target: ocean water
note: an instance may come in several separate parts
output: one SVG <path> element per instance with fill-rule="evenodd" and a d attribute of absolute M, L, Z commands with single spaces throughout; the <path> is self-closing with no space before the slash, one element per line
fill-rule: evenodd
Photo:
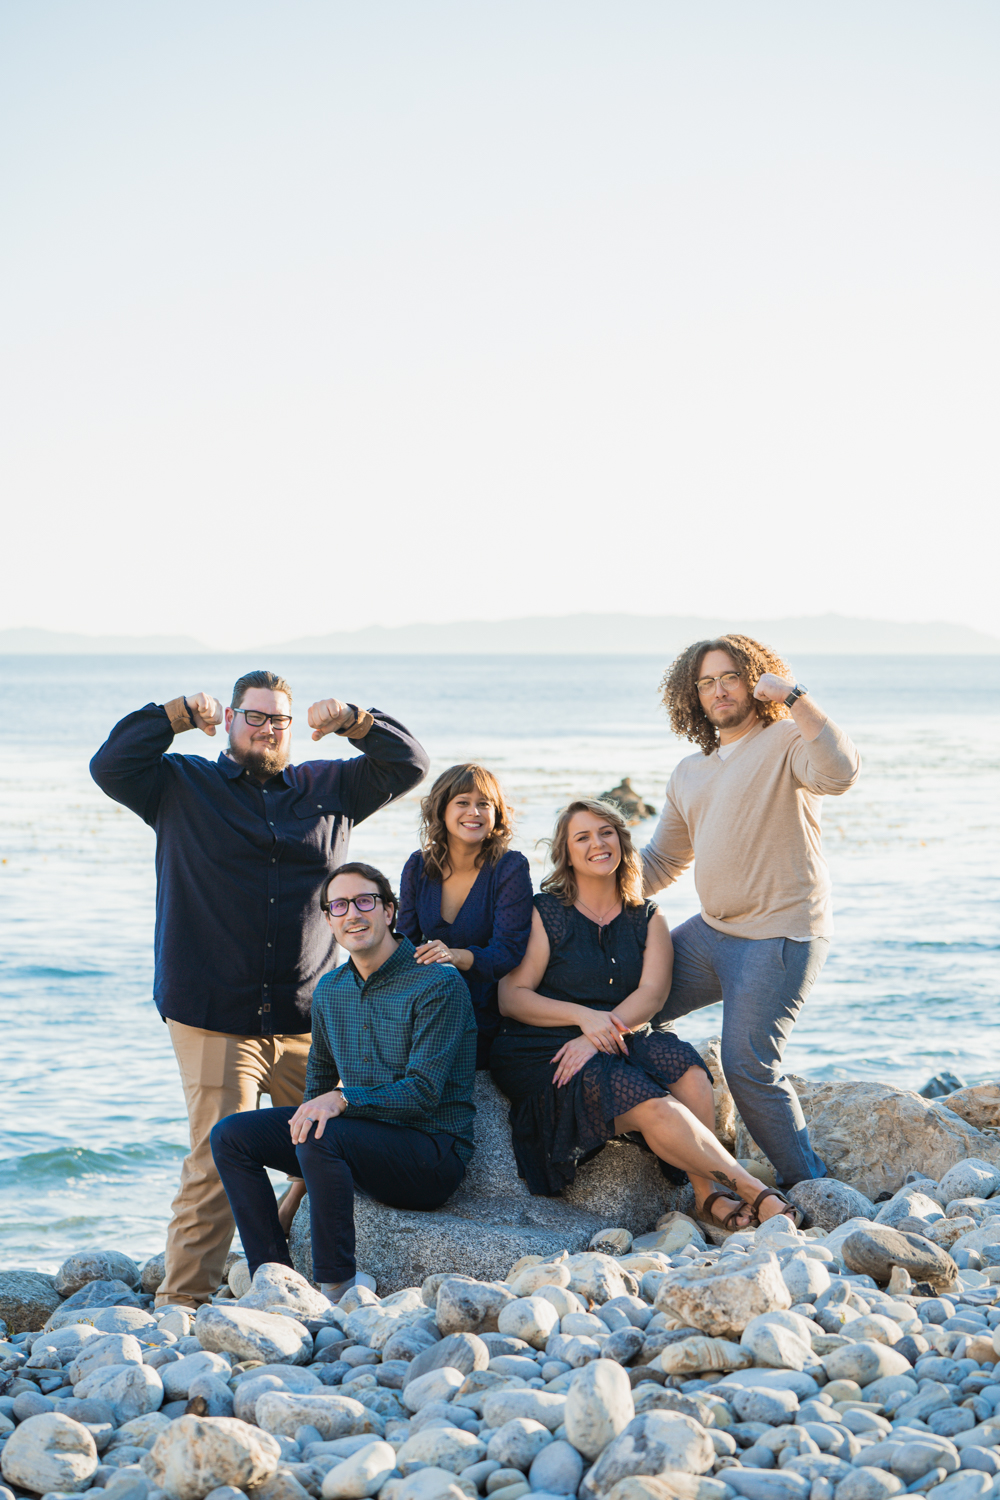
<path fill-rule="evenodd" d="M 117 718 L 139 705 L 205 689 L 225 699 L 246 658 L 188 657 L 26 657 L 5 659 L 6 712 L 0 739 L 0 1057 L 0 1264 L 54 1268 L 73 1249 L 109 1244 L 140 1258 L 160 1250 L 186 1137 L 185 1109 L 167 1034 L 152 1004 L 153 834 L 135 816 L 106 799 L 89 779 L 88 759 Z M 795 662 L 799 677 L 860 746 L 863 777 L 853 792 L 825 803 L 825 841 L 834 881 L 837 933 L 828 963 L 793 1036 L 785 1061 L 792 1071 L 813 1078 L 878 1078 L 913 1088 L 944 1067 L 973 1082 L 1000 1074 L 1000 976 L 1000 658 L 815 658 Z M 304 712 L 313 699 L 332 695 L 389 710 L 417 732 L 433 757 L 432 775 L 460 759 L 479 758 L 498 771 L 518 811 L 519 837 L 539 881 L 554 813 L 571 795 L 603 793 L 625 776 L 658 808 L 673 764 L 690 750 L 670 736 L 657 692 L 662 663 L 654 658 L 367 658 L 352 663 L 306 655 L 271 662 L 296 688 L 296 758 L 346 753 L 342 742 L 311 744 Z M 419 791 L 359 826 L 351 853 L 396 876 L 416 843 Z M 659 900 L 673 926 L 698 908 L 690 873 Z M 681 1034 L 694 1041 L 720 1029 L 716 1007 L 681 1021 Z M 184 752 L 217 755 L 225 740 L 189 734 L 177 742 Z"/>

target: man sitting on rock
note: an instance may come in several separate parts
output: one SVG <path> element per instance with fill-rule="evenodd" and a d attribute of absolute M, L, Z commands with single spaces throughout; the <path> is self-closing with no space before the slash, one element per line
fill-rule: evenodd
<path fill-rule="evenodd" d="M 336 942 L 352 956 L 318 983 L 313 1000 L 312 1032 L 303 1105 L 232 1114 L 215 1125 L 211 1134 L 212 1152 L 235 1218 L 251 1274 L 264 1262 L 292 1264 L 266 1167 L 304 1177 L 309 1195 L 314 1279 L 334 1302 L 355 1282 L 354 1186 L 394 1208 L 426 1210 L 439 1207 L 458 1188 L 473 1150 L 473 1097 L 477 1028 L 468 990 L 454 966 L 417 964 L 413 943 L 393 933 L 398 902 L 385 875 L 370 866 L 356 862 L 340 865 L 325 883 L 321 903 Z"/>

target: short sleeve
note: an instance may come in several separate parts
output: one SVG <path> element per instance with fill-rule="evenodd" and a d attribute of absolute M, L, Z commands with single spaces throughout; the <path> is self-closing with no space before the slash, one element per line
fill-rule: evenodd
<path fill-rule="evenodd" d="M 539 913 L 553 952 L 565 940 L 568 930 L 567 910 L 556 896 L 547 891 L 534 895 L 534 904 Z"/>

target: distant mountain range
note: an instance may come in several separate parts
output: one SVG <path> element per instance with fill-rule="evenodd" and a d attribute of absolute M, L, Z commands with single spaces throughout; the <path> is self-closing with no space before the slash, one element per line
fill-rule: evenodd
<path fill-rule="evenodd" d="M 631 654 L 669 655 L 694 640 L 734 630 L 759 638 L 782 654 L 881 655 L 945 655 L 1000 654 L 1000 638 L 949 622 L 901 623 L 834 615 L 755 620 L 727 618 L 581 614 L 569 616 L 382 627 L 376 626 L 254 647 L 254 654 L 500 655 Z M 0 630 L 0 655 L 49 654 L 224 654 L 190 636 L 91 636 L 23 628 Z"/>

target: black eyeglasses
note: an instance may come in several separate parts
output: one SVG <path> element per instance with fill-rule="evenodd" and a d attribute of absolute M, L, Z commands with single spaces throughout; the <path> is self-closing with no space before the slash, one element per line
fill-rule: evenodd
<path fill-rule="evenodd" d="M 365 892 L 354 898 L 335 898 L 329 901 L 321 901 L 321 909 L 329 915 L 342 917 L 346 915 L 351 905 L 355 906 L 358 912 L 365 913 L 373 911 L 377 902 L 384 901 L 382 897 L 375 893 Z"/>
<path fill-rule="evenodd" d="M 233 711 L 243 715 L 247 724 L 253 727 L 261 727 L 268 721 L 274 729 L 283 730 L 289 727 L 292 722 L 292 715 L 279 713 L 269 714 L 262 711 L 250 710 L 249 711 L 237 708 Z"/>

